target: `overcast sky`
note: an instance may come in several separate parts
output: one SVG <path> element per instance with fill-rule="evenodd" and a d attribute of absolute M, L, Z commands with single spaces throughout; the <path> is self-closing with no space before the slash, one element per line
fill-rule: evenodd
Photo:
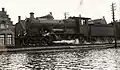
<path fill-rule="evenodd" d="M 80 16 L 89 17 L 93 19 L 103 18 L 101 17 L 105 16 L 105 17 L 107 21 L 107 22 L 111 22 L 112 21 L 111 6 L 112 2 L 116 3 L 116 9 L 115 13 L 116 17 L 115 15 L 116 20 L 120 19 L 120 1 L 118 0 L 82 0 L 84 1 L 78 0 L 0 0 L 0 5 L 1 9 L 3 6 L 7 12 L 7 13 L 11 19 L 14 23 L 15 24 L 18 20 L 18 16 L 21 16 L 23 20 L 24 19 L 27 17 L 29 17 L 29 13 L 32 12 L 36 13 L 35 14 L 35 17 L 38 17 L 43 16 L 49 13 L 49 12 L 53 12 L 53 15 L 55 19 L 63 19 L 64 17 L 64 12 L 69 12 L 69 16 L 79 16 L 80 13 L 82 15 Z"/>

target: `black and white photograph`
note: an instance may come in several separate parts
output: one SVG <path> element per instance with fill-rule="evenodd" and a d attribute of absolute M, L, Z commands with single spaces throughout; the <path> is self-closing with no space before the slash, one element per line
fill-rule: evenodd
<path fill-rule="evenodd" d="M 120 0 L 0 0 L 0 70 L 120 70 Z"/>

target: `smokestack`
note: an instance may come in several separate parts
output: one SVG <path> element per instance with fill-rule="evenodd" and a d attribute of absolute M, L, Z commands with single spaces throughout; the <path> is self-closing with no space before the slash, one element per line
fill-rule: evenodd
<path fill-rule="evenodd" d="M 32 11 L 30 14 L 30 18 L 33 19 L 34 17 L 34 13 Z"/>
<path fill-rule="evenodd" d="M 18 16 L 18 22 L 22 21 L 21 20 L 21 16 Z"/>
<path fill-rule="evenodd" d="M 2 12 L 6 11 L 5 10 L 5 8 L 2 8 Z"/>

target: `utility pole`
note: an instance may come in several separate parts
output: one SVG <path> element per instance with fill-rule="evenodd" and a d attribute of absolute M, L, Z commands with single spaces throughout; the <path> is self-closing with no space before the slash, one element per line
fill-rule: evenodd
<path fill-rule="evenodd" d="M 67 19 L 67 17 L 69 14 L 70 13 L 66 12 L 64 14 L 65 19 Z"/>
<path fill-rule="evenodd" d="M 115 6 L 116 8 L 115 3 L 112 3 L 111 7 L 112 5 L 112 16 L 114 28 L 114 32 L 115 40 L 115 49 L 117 46 L 117 39 L 116 30 L 116 26 L 115 15 L 115 11 L 114 13 L 115 9 L 116 11 Z"/>

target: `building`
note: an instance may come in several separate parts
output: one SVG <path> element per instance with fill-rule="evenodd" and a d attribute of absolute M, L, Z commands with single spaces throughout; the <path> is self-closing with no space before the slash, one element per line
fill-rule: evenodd
<path fill-rule="evenodd" d="M 90 20 L 88 24 L 107 24 L 107 23 L 104 17 L 100 19 L 98 19 Z"/>
<path fill-rule="evenodd" d="M 1 12 L 0 10 L 0 43 L 6 46 L 9 46 L 14 45 L 14 26 L 10 18 L 9 19 L 9 15 L 7 15 L 7 13 L 3 7 Z"/>
<path fill-rule="evenodd" d="M 50 14 L 44 16 L 38 17 L 35 18 L 40 19 L 44 19 L 47 20 L 45 19 L 53 20 L 54 18 L 52 14 L 52 12 L 48 13 Z M 34 16 L 34 13 L 30 13 L 33 14 Z"/>

